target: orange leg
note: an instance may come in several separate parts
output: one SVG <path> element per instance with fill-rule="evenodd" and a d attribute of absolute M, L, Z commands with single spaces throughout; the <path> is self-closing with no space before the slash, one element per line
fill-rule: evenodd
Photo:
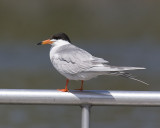
<path fill-rule="evenodd" d="M 57 89 L 58 91 L 67 92 L 69 91 L 67 87 L 69 82 L 69 78 L 68 80 L 67 78 L 66 83 L 65 89 Z"/>
<path fill-rule="evenodd" d="M 82 79 L 81 84 L 81 88 L 77 89 L 74 90 L 77 90 L 83 91 L 83 85 L 84 81 Z"/>

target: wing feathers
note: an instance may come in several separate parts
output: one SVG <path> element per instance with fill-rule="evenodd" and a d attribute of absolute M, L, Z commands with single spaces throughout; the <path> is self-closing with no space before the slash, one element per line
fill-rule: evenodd
<path fill-rule="evenodd" d="M 77 47 L 73 45 L 66 45 L 60 48 L 56 51 L 56 55 L 51 58 L 52 64 L 53 62 L 55 66 L 56 64 L 55 68 L 62 71 L 62 69 L 65 73 L 69 73 L 73 74 L 85 71 L 95 66 L 95 65 L 99 65 L 103 63 L 105 64 L 109 62 L 105 60 L 104 59 L 92 56 L 91 54 L 84 50 Z"/>

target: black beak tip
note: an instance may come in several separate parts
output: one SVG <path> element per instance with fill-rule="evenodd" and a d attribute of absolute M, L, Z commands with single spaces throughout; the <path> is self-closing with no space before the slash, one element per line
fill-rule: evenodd
<path fill-rule="evenodd" d="M 37 45 L 42 45 L 42 42 L 38 42 L 40 43 L 37 43 Z"/>

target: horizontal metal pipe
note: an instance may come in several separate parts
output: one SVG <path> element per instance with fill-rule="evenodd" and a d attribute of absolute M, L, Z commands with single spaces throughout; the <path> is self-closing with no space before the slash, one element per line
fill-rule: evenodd
<path fill-rule="evenodd" d="M 160 106 L 160 91 L 116 91 L 98 90 L 78 91 L 62 92 L 55 90 L 42 90 L 22 89 L 0 89 L 0 104 L 48 104 L 67 105 L 85 105 L 83 104 L 92 105 L 124 105 L 135 106 L 133 105 L 142 106 Z"/>

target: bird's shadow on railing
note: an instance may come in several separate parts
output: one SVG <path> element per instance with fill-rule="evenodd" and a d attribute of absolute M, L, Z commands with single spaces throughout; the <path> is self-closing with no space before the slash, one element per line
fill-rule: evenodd
<path fill-rule="evenodd" d="M 116 100 L 114 97 L 109 91 L 105 90 L 87 90 L 81 91 L 75 90 L 71 90 L 70 93 L 71 93 L 77 97 L 79 99 L 85 104 L 89 104 L 94 102 L 98 104 L 100 103 L 101 105 L 102 101 L 106 102 L 106 99 L 108 103 L 111 102 L 115 102 Z"/>

